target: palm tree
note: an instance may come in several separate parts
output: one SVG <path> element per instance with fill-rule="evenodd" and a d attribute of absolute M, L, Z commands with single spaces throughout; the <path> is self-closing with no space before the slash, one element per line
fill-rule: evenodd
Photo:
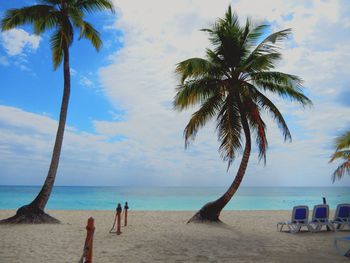
<path fill-rule="evenodd" d="M 194 140 L 198 130 L 216 116 L 216 127 L 218 138 L 221 143 L 219 150 L 224 161 L 228 162 L 227 171 L 244 144 L 243 156 L 236 175 L 231 185 L 225 193 L 215 201 L 206 204 L 188 221 L 220 221 L 219 216 L 222 210 L 238 189 L 246 170 L 251 151 L 251 138 L 254 134 L 259 152 L 259 158 L 266 162 L 266 151 L 268 146 L 266 135 L 266 126 L 261 114 L 263 111 L 267 111 L 277 123 L 283 134 L 285 140 L 291 140 L 291 134 L 281 113 L 265 93 L 274 93 L 280 96 L 297 102 L 304 106 L 313 104 L 302 92 L 301 79 L 296 76 L 272 70 L 281 58 L 278 44 L 290 35 L 291 30 L 287 29 L 271 34 L 259 43 L 258 42 L 264 35 L 267 25 L 254 26 L 249 19 L 241 26 L 236 15 L 229 6 L 224 18 L 218 20 L 208 29 L 201 30 L 209 33 L 209 39 L 214 48 L 206 50 L 206 59 L 198 58 L 190 58 L 177 64 L 176 72 L 181 78 L 174 101 L 174 108 L 180 111 L 199 104 L 199 109 L 193 113 L 184 131 L 185 147 L 189 146 L 190 142 Z"/>
<path fill-rule="evenodd" d="M 333 183 L 336 179 L 341 179 L 346 172 L 349 176 L 350 174 L 350 130 L 342 135 L 337 138 L 336 139 L 335 143 L 336 149 L 335 153 L 331 156 L 331 158 L 329 162 L 332 162 L 337 159 L 340 159 L 344 161 L 342 164 L 337 167 L 332 176 Z"/>
<path fill-rule="evenodd" d="M 49 170 L 45 181 L 37 197 L 29 204 L 18 209 L 16 215 L 2 221 L 2 223 L 58 223 L 59 221 L 45 213 L 44 209 L 48 201 L 53 188 L 59 161 L 64 132 L 70 93 L 70 76 L 69 49 L 73 42 L 75 29 L 79 31 L 79 39 L 84 38 L 90 41 L 98 52 L 102 44 L 99 33 L 91 24 L 84 20 L 85 13 L 92 13 L 96 11 L 110 10 L 114 13 L 114 9 L 111 0 L 40 0 L 41 4 L 15 9 L 7 10 L 1 22 L 2 31 L 9 30 L 22 25 L 28 24 L 33 25 L 35 34 L 41 34 L 48 30 L 53 30 L 50 40 L 54 69 L 56 70 L 63 60 L 64 87 L 58 127 Z"/>

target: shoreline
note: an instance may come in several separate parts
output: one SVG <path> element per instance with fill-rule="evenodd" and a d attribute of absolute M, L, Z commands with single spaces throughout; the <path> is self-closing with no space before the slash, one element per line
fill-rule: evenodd
<path fill-rule="evenodd" d="M 45 210 L 49 215 L 51 211 L 52 212 L 90 212 L 88 211 L 95 212 L 113 212 L 116 210 L 114 209 L 75 209 L 45 209 Z M 250 212 L 248 211 L 255 212 L 292 212 L 292 211 L 293 206 L 291 209 L 278 209 L 274 210 L 270 209 L 260 209 L 262 210 L 257 209 L 243 210 L 245 209 L 237 210 L 224 209 L 223 212 Z M 196 210 L 145 210 L 129 209 L 130 211 L 137 212 L 168 212 L 173 213 L 171 212 L 178 213 L 176 212 L 183 213 L 187 213 L 191 212 L 193 213 L 197 212 L 200 208 L 200 207 Z M 11 212 L 15 213 L 16 211 L 19 207 L 15 209 L 1 209 L 0 207 L 0 214 L 3 212 Z M 329 209 L 331 215 L 335 210 L 336 209 Z M 312 212 L 312 207 L 310 209 Z"/>
<path fill-rule="evenodd" d="M 111 210 L 115 210 L 118 202 L 124 205 L 125 200 L 129 202 L 131 209 L 143 211 L 194 211 L 200 209 L 203 205 L 220 197 L 227 190 L 216 187 L 157 187 L 153 188 L 145 187 L 74 187 L 64 186 L 66 187 L 55 186 L 46 209 L 51 210 Z M 331 209 L 335 209 L 338 203 L 348 203 L 350 199 L 350 187 L 286 187 L 282 188 L 278 187 L 241 187 L 231 201 L 226 205 L 225 210 L 230 211 L 273 210 L 290 210 L 293 206 L 301 204 L 308 205 L 310 210 L 314 205 L 322 203 L 322 197 L 326 197 L 327 201 Z M 0 186 L 1 197 L 0 202 L 0 209 L 15 209 L 31 202 L 38 193 L 40 187 L 12 186 L 6 187 Z"/>
<path fill-rule="evenodd" d="M 328 262 L 349 262 L 346 258 L 338 255 L 332 244 L 334 238 L 349 235 L 349 231 L 312 233 L 306 232 L 295 234 L 277 232 L 276 227 L 277 222 L 289 220 L 291 211 L 278 210 L 232 211 L 223 211 L 221 218 L 224 224 L 185 224 L 195 211 L 139 211 L 129 210 L 128 227 L 122 227 L 120 236 L 108 233 L 113 224 L 115 211 L 87 210 L 46 210 L 50 215 L 59 219 L 63 223 L 55 225 L 0 225 L 0 256 L 1 262 L 78 262 L 81 255 L 86 235 L 86 226 L 87 220 L 91 215 L 95 220 L 95 230 L 93 254 L 94 262 L 108 263 L 113 262 L 240 262 Z M 13 215 L 16 210 L 0 210 L 0 219 Z"/>

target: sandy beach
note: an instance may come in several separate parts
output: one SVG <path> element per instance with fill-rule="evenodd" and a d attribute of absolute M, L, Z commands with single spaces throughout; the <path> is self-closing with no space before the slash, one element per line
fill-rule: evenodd
<path fill-rule="evenodd" d="M 94 262 L 100 263 L 119 262 L 242 262 L 299 262 L 350 262 L 345 258 L 339 256 L 333 246 L 334 237 L 349 236 L 349 231 L 313 233 L 305 232 L 294 234 L 276 232 L 276 222 L 289 219 L 290 211 L 233 211 L 223 212 L 221 217 L 225 224 L 218 225 L 196 224 L 186 224 L 186 221 L 194 212 L 130 211 L 128 226 L 122 228 L 122 234 L 118 236 L 108 233 L 113 223 L 114 217 L 114 211 L 48 211 L 51 215 L 61 220 L 63 224 L 53 225 L 0 225 L 0 263 L 30 262 L 78 262 L 81 256 L 86 233 L 85 227 L 87 219 L 91 216 L 95 219 L 96 230 L 94 240 L 93 256 Z M 14 211 L 2 210 L 0 214 L 0 219 L 13 215 Z"/>

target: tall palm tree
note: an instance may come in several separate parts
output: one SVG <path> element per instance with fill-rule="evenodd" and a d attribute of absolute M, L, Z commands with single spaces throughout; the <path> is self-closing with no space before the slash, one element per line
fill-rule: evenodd
<path fill-rule="evenodd" d="M 279 50 L 279 43 L 288 37 L 292 33 L 290 29 L 283 30 L 270 35 L 258 43 L 266 31 L 267 25 L 254 26 L 248 18 L 244 26 L 240 25 L 237 15 L 231 11 L 230 5 L 223 19 L 218 19 L 209 29 L 202 29 L 209 34 L 209 38 L 214 49 L 206 49 L 206 59 L 198 58 L 191 58 L 181 62 L 177 66 L 176 71 L 181 79 L 174 101 L 174 108 L 180 111 L 199 104 L 199 109 L 193 113 L 184 131 L 185 147 L 189 146 L 190 142 L 194 140 L 198 130 L 216 116 L 216 127 L 218 138 L 221 143 L 219 150 L 224 161 L 228 162 L 227 171 L 244 144 L 243 156 L 236 175 L 231 185 L 225 193 L 215 201 L 206 204 L 188 221 L 220 221 L 219 216 L 222 210 L 238 189 L 246 170 L 251 151 L 251 138 L 254 134 L 259 152 L 259 158 L 266 162 L 267 139 L 266 134 L 266 126 L 260 113 L 267 111 L 274 118 L 282 132 L 285 140 L 291 140 L 291 134 L 281 113 L 266 95 L 273 93 L 304 105 L 311 105 L 311 101 L 302 93 L 301 79 L 296 76 L 272 70 L 281 58 Z"/>
<path fill-rule="evenodd" d="M 333 183 L 336 179 L 339 179 L 343 177 L 346 172 L 349 176 L 350 174 L 350 130 L 337 138 L 335 142 L 336 149 L 335 153 L 331 156 L 331 158 L 329 162 L 333 162 L 335 160 L 340 159 L 344 161 L 342 164 L 337 167 L 332 176 Z"/>
<path fill-rule="evenodd" d="M 48 201 L 53 188 L 59 161 L 64 132 L 70 93 L 70 74 L 69 49 L 73 42 L 75 30 L 79 30 L 79 39 L 84 38 L 90 41 L 98 52 L 102 44 L 99 33 L 91 24 L 84 20 L 85 14 L 97 11 L 110 10 L 114 12 L 113 4 L 111 0 L 40 0 L 38 4 L 17 9 L 11 9 L 7 11 L 1 21 L 2 31 L 9 30 L 22 25 L 28 24 L 33 26 L 35 34 L 41 34 L 48 30 L 53 30 L 50 40 L 54 69 L 56 70 L 63 60 L 64 89 L 57 132 L 49 170 L 45 181 L 37 197 L 29 204 L 18 209 L 16 215 L 8 219 L 2 220 L 2 223 L 42 223 L 47 222 L 54 223 L 58 223 L 59 221 L 45 213 L 44 209 Z"/>

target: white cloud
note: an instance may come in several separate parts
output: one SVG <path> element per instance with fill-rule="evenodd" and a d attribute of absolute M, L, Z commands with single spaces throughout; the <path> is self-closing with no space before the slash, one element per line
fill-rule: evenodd
<path fill-rule="evenodd" d="M 13 174 L 16 174 L 16 181 L 19 182 L 34 184 L 40 184 L 45 177 L 50 159 L 57 127 L 57 121 L 47 116 L 27 112 L 17 108 L 5 106 L 0 106 L 0 154 L 2 157 L 0 161 L 2 184 L 11 183 Z M 131 164 L 138 156 L 131 151 L 130 155 L 122 152 L 123 146 L 123 142 L 108 142 L 108 136 L 102 135 L 91 134 L 84 132 L 80 132 L 71 127 L 66 127 L 58 179 L 58 184 L 77 184 L 90 185 L 96 183 L 96 174 L 102 175 L 99 179 L 99 184 L 105 185 L 112 184 L 116 185 L 126 183 L 126 179 L 125 175 L 127 170 L 123 165 L 128 166 L 134 166 L 139 169 L 140 161 L 135 165 Z M 131 168 L 135 178 L 141 175 L 132 170 L 136 168 Z"/>
<path fill-rule="evenodd" d="M 57 180 L 57 184 L 100 185 L 146 184 L 165 185 L 169 184 L 179 185 L 191 173 L 191 177 L 185 180 L 194 181 L 198 179 L 195 175 L 198 171 L 203 173 L 207 171 L 214 172 L 214 167 L 219 168 L 212 160 L 205 158 L 206 162 L 214 164 L 209 169 L 201 165 L 203 159 L 194 158 L 193 151 L 185 153 L 187 160 L 183 160 L 183 152 L 182 143 L 175 149 L 170 145 L 165 145 L 160 149 L 156 146 L 152 149 L 143 144 L 142 140 L 137 141 L 127 138 L 123 140 L 115 140 L 116 131 L 108 133 L 108 127 L 103 128 L 103 123 L 99 123 L 98 133 L 102 130 L 104 134 L 94 134 L 78 131 L 70 127 L 66 128 Z M 51 155 L 57 125 L 57 121 L 47 116 L 30 113 L 14 107 L 0 106 L 0 153 L 2 157 L 0 161 L 2 184 L 12 184 L 14 176 L 17 182 L 25 184 L 40 184 L 45 177 Z M 208 155 L 217 159 L 216 153 L 208 152 Z M 194 167 L 195 171 L 186 172 L 189 167 Z M 208 183 L 207 179 L 203 178 L 202 184 Z M 158 155 L 154 155 L 156 150 L 160 150 Z"/>
<path fill-rule="evenodd" d="M 76 76 L 77 74 L 77 72 L 74 68 L 70 68 L 70 72 L 71 76 Z"/>
<path fill-rule="evenodd" d="M 57 184 L 80 185 L 128 185 L 132 184 L 179 185 L 227 185 L 232 179 L 236 166 L 227 174 L 225 165 L 219 159 L 218 155 L 210 142 L 213 136 L 209 136 L 211 132 L 207 128 L 199 137 L 199 142 L 185 152 L 181 140 L 173 140 L 163 141 L 164 136 L 154 131 L 154 139 L 150 144 L 141 136 L 135 140 L 133 132 L 125 133 L 126 140 L 113 140 L 122 131 L 121 126 L 109 123 L 97 122 L 96 127 L 97 134 L 78 131 L 70 126 L 66 128 L 57 180 Z M 40 184 L 45 178 L 50 158 L 57 126 L 57 121 L 47 116 L 30 113 L 14 107 L 0 106 L 0 162 L 2 183 L 13 183 L 13 176 L 19 182 L 26 184 Z M 273 185 L 326 185 L 330 183 L 330 177 L 333 167 L 327 163 L 328 157 L 327 151 L 322 144 L 323 138 L 317 135 L 311 140 L 299 140 L 290 144 L 278 145 L 273 145 L 269 152 L 267 167 L 257 164 L 257 157 L 254 153 L 243 184 L 248 185 Z M 269 135 L 273 137 L 280 137 L 277 130 L 272 124 L 268 126 L 274 128 Z M 341 185 L 350 181 L 346 179 L 336 184 Z M 145 130 L 147 137 L 149 132 Z"/>
<path fill-rule="evenodd" d="M 34 51 L 39 47 L 40 41 L 40 36 L 32 35 L 22 29 L 11 29 L 13 30 L 6 31 L 1 33 L 1 43 L 4 48 L 6 52 L 9 56 L 14 56 L 22 54 L 24 51 L 26 49 L 30 51 Z"/>
<path fill-rule="evenodd" d="M 81 76 L 80 79 L 79 83 L 83 86 L 89 88 L 93 87 L 94 85 L 94 84 L 92 80 L 85 76 Z"/>
<path fill-rule="evenodd" d="M 113 111 L 112 112 L 111 110 L 107 112 L 112 116 L 113 121 L 121 121 L 125 119 L 123 114 L 121 111 L 121 113 Z"/>

